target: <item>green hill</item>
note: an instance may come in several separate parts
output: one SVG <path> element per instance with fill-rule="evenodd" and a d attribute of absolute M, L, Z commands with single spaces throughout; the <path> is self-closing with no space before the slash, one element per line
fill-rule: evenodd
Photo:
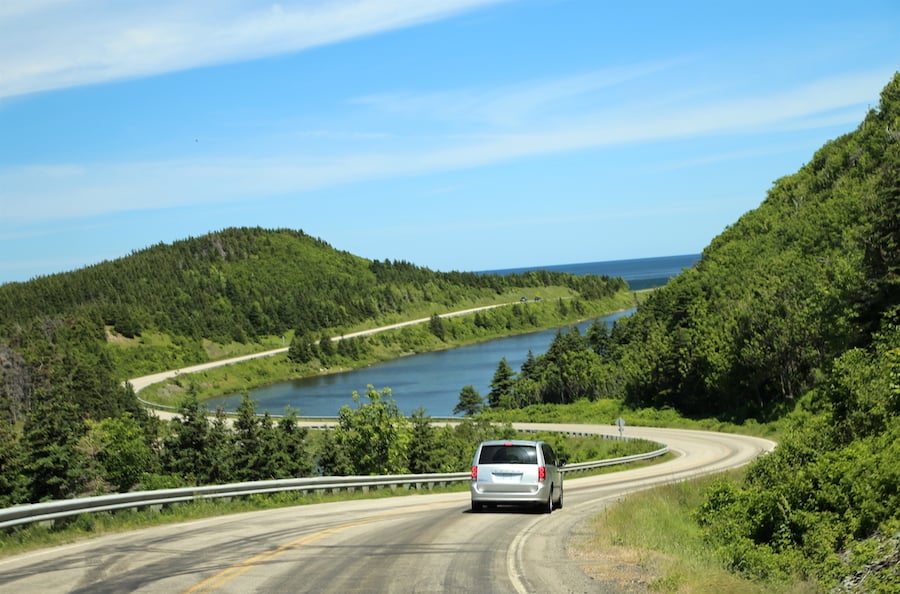
<path fill-rule="evenodd" d="M 635 405 L 672 406 L 692 415 L 775 418 L 787 412 L 785 437 L 774 453 L 752 465 L 743 484 L 720 483 L 696 517 L 730 568 L 753 577 L 810 579 L 827 589 L 842 584 L 850 591 L 896 591 L 900 584 L 900 398 L 900 73 L 883 91 L 879 107 L 868 114 L 858 129 L 823 146 L 799 172 L 778 180 L 760 207 L 744 216 L 709 244 L 698 266 L 657 293 L 638 313 L 614 331 L 616 345 L 607 364 L 621 372 L 624 398 Z"/>
<path fill-rule="evenodd" d="M 241 438 L 210 426 L 193 384 L 178 399 L 187 422 L 163 422 L 145 411 L 123 379 L 219 358 L 234 351 L 249 352 L 283 345 L 282 337 L 292 336 L 288 356 L 272 362 L 284 374 L 320 372 L 320 368 L 365 363 L 371 358 L 413 352 L 428 339 L 432 349 L 570 321 L 576 316 L 632 300 L 622 279 L 543 272 L 504 276 L 457 272 L 437 272 L 405 262 L 371 261 L 342 252 L 297 230 L 232 229 L 142 250 L 120 259 L 73 271 L 0 287 L 0 505 L 142 488 L 248 479 L 251 475 L 234 474 L 234 468 L 247 468 L 243 461 L 231 467 L 232 452 L 213 451 L 213 442 L 223 441 L 243 452 Z M 252 413 L 246 422 L 269 450 L 303 449 L 309 457 L 314 448 L 289 416 L 275 427 L 267 414 L 254 420 Z M 431 323 L 380 335 L 378 341 L 352 337 L 334 344 L 325 338 L 391 323 L 431 317 Z M 313 466 L 291 466 L 292 456 L 273 455 L 254 478 L 277 478 L 312 472 Z M 513 302 L 512 306 L 447 321 L 434 315 L 481 305 Z M 555 299 L 519 304 L 521 295 L 572 298 Z M 213 475 L 197 475 L 198 468 L 217 468 Z"/>
<path fill-rule="evenodd" d="M 74 314 L 95 316 L 124 335 L 133 336 L 147 329 L 192 339 L 247 342 L 259 336 L 283 334 L 288 331 L 310 332 L 354 325 L 395 315 L 416 314 L 500 294 L 514 287 L 564 285 L 589 298 L 626 288 L 620 279 L 577 277 L 555 273 L 503 276 L 456 272 L 437 272 L 402 261 L 370 261 L 339 250 L 300 231 L 239 228 L 147 248 L 120 259 L 69 272 L 0 286 L 0 317 L 9 332 L 9 325 L 41 317 Z"/>
<path fill-rule="evenodd" d="M 900 244 L 898 235 L 900 144 L 900 78 L 896 78 L 883 90 L 881 107 L 871 111 L 856 131 L 827 143 L 795 174 L 777 180 L 760 207 L 746 214 L 709 244 L 696 268 L 681 276 L 651 298 L 639 312 L 616 329 L 616 345 L 610 364 L 621 370 L 625 398 L 636 406 L 672 406 L 690 415 L 724 415 L 740 419 L 749 416 L 771 417 L 792 408 L 799 397 L 826 382 L 836 360 L 850 348 L 870 346 L 878 330 L 890 332 L 898 320 Z"/>

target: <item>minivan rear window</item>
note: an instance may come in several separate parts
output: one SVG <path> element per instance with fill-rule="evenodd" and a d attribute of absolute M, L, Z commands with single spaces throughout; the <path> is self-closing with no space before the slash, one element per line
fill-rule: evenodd
<path fill-rule="evenodd" d="M 479 464 L 537 464 L 537 459 L 536 449 L 534 446 L 522 445 L 486 445 L 482 447 L 479 459 Z"/>

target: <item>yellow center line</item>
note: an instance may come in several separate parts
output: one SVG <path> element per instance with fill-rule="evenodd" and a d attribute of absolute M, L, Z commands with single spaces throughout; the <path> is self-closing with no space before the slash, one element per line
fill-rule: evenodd
<path fill-rule="evenodd" d="M 183 594 L 196 594 L 212 592 L 254 568 L 289 551 L 346 530 L 397 515 L 434 508 L 446 505 L 446 503 L 427 504 L 384 513 L 322 530 L 294 540 L 267 551 L 257 554 L 214 575 L 183 591 Z"/>

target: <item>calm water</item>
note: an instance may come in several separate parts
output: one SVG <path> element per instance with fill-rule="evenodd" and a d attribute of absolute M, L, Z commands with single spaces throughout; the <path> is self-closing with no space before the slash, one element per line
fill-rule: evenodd
<path fill-rule="evenodd" d="M 401 411 L 407 414 L 422 406 L 430 416 L 451 416 L 463 386 L 471 385 L 485 398 L 490 389 L 490 382 L 500 360 L 505 357 L 514 371 L 518 371 L 530 351 L 535 355 L 545 352 L 556 334 L 557 329 L 493 340 L 485 343 L 460 347 L 444 351 L 415 355 L 348 372 L 281 383 L 251 391 L 250 396 L 258 403 L 258 410 L 280 415 L 288 405 L 304 416 L 335 416 L 342 405 L 353 405 L 352 392 L 364 394 L 368 384 L 379 390 L 389 388 Z M 695 264 L 699 255 L 538 267 L 544 269 L 581 274 L 602 274 L 625 278 L 633 289 L 662 285 L 682 270 Z M 208 403 L 211 410 L 219 406 L 234 411 L 240 400 L 240 394 L 213 400 Z M 538 268 L 524 268 L 491 272 L 497 273 L 522 272 Z M 629 311 L 602 318 L 609 324 Z M 592 322 L 578 324 L 583 335 Z"/>

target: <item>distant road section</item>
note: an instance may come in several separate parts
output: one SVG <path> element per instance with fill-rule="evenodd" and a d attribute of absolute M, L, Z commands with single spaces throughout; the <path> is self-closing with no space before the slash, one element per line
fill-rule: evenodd
<path fill-rule="evenodd" d="M 158 373 L 127 380 L 132 386 L 136 393 L 150 385 L 172 379 L 182 374 L 188 374 L 259 358 L 281 354 L 288 352 L 288 346 L 276 349 L 210 362 Z M 427 317 L 346 334 L 338 337 L 332 337 L 332 342 L 348 338 L 370 335 L 385 331 L 429 322 L 432 317 Z M 511 303 L 503 303 L 466 309 L 438 315 L 439 317 L 446 318 L 458 317 L 481 311 L 509 305 Z"/>

